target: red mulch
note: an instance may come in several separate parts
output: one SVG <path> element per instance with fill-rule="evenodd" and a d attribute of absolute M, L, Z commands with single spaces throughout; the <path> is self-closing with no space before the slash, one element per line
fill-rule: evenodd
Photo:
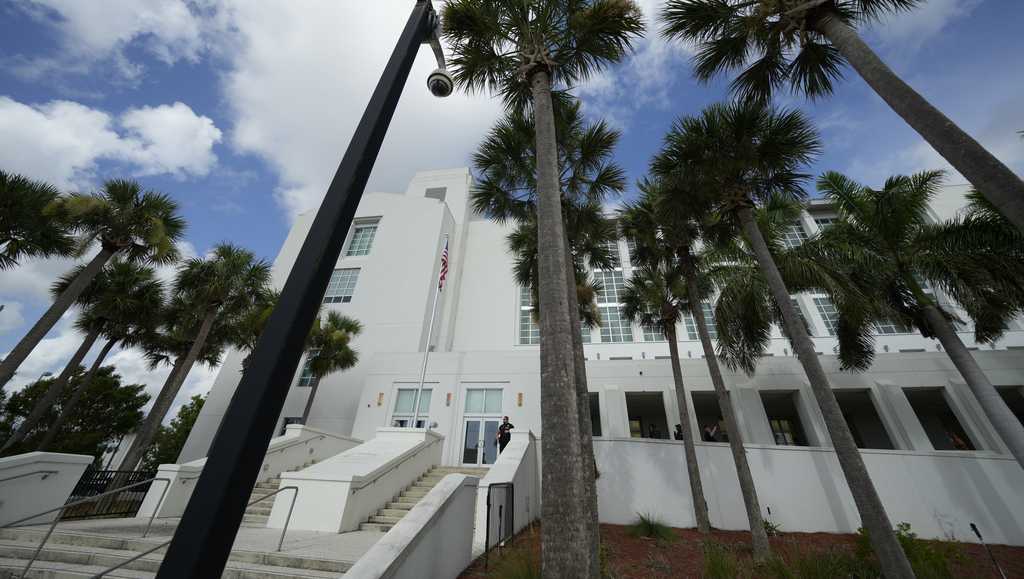
<path fill-rule="evenodd" d="M 660 543 L 651 539 L 630 537 L 625 526 L 602 524 L 601 536 L 609 557 L 609 564 L 616 576 L 625 579 L 656 579 L 701 578 L 703 566 L 703 543 L 706 538 L 693 529 L 673 529 L 680 539 L 671 543 Z M 783 533 L 770 539 L 774 551 L 785 558 L 786 553 L 795 553 L 832 548 L 854 550 L 856 536 L 847 534 L 811 533 Z M 999 578 L 983 546 L 971 543 L 960 543 L 966 560 L 956 565 L 956 577 Z M 1009 579 L 1024 579 L 1024 548 L 1001 545 L 989 545 Z M 716 531 L 710 535 L 714 541 L 733 547 L 736 553 L 749 558 L 749 534 L 743 531 Z M 537 554 L 540 549 L 540 532 L 538 525 L 522 531 L 505 549 L 529 548 Z M 480 557 L 459 577 L 466 579 L 489 577 Z M 490 553 L 492 570 L 496 560 L 500 559 L 502 552 L 496 549 Z"/>

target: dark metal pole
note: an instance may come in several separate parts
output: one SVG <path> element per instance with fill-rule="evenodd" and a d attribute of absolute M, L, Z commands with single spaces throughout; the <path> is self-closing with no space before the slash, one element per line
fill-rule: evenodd
<path fill-rule="evenodd" d="M 286 281 L 279 300 L 252 355 L 252 363 L 243 376 L 222 421 L 228 425 L 215 440 L 202 473 L 158 573 L 158 579 L 217 578 L 221 576 L 279 414 L 283 406 L 309 331 L 320 304 L 420 44 L 424 42 L 437 24 L 430 0 L 418 0 L 362 117 Z M 344 71 L 326 71 L 337 75 Z"/>

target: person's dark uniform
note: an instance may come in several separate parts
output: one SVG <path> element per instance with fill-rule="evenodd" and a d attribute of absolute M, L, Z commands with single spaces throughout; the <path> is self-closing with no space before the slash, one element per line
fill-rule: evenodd
<path fill-rule="evenodd" d="M 504 449 L 511 440 L 511 431 L 515 426 L 506 420 L 499 426 L 497 436 L 498 436 L 499 452 L 503 452 Z"/>

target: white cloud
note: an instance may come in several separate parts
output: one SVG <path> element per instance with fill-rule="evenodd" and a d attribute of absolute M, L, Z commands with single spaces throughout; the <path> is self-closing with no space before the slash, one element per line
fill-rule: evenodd
<path fill-rule="evenodd" d="M 872 26 L 872 30 L 879 36 L 885 46 L 912 52 L 917 51 L 928 41 L 941 32 L 949 24 L 955 20 L 965 18 L 983 0 L 930 0 L 910 10 L 901 12 L 895 15 L 886 17 Z"/>
<path fill-rule="evenodd" d="M 149 175 L 167 173 L 181 177 L 186 175 L 205 176 L 217 162 L 212 146 L 221 140 L 221 133 L 208 117 L 198 115 L 183 103 L 127 110 L 117 122 L 109 113 L 69 101 L 54 101 L 39 105 L 28 105 L 0 95 L 0 132 L 8 143 L 17 143 L 17 146 L 0 147 L 0 168 L 49 181 L 62 188 L 89 185 L 98 161 L 107 160 L 127 164 L 134 175 Z"/>
<path fill-rule="evenodd" d="M 90 72 L 95 64 L 105 63 L 123 79 L 136 80 L 143 72 L 142 65 L 131 60 L 126 52 L 130 48 L 141 48 L 168 65 L 181 60 L 196 61 L 203 49 L 203 21 L 198 10 L 191 10 L 186 0 L 106 0 L 101 4 L 76 0 L 19 0 L 17 5 L 55 28 L 63 44 L 56 55 L 16 59 L 11 68 L 22 77 L 38 80 L 63 72 L 82 74 Z"/>
<path fill-rule="evenodd" d="M 7 332 L 21 326 L 25 320 L 22 314 L 23 306 L 20 302 L 12 301 L 6 301 L 0 305 L 3 308 L 0 311 L 0 332 Z"/>
<path fill-rule="evenodd" d="M 234 119 L 233 144 L 241 150 L 262 156 L 282 177 L 277 198 L 290 216 L 317 206 L 325 191 L 413 5 L 406 1 L 353 2 L 321 1 L 264 3 L 237 1 L 230 4 L 230 31 L 226 40 L 237 48 L 226 55 L 230 70 L 225 76 L 224 91 Z M 486 95 L 470 97 L 457 93 L 443 100 L 431 96 L 425 85 L 426 76 L 436 66 L 429 48 L 423 47 L 418 54 L 371 179 L 370 189 L 403 191 L 414 171 L 467 165 L 469 154 L 500 112 L 500 104 Z"/>

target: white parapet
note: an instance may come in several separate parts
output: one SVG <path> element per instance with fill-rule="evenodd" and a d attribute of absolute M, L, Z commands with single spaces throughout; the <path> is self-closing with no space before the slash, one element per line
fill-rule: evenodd
<path fill-rule="evenodd" d="M 301 471 L 281 473 L 280 487 L 294 486 L 298 488 L 289 528 L 333 532 L 353 531 L 372 514 L 414 482 L 430 468 L 440 463 L 443 436 L 430 430 L 405 428 L 378 428 L 373 439 Z M 283 528 L 293 501 L 292 492 L 282 492 L 276 497 L 268 523 L 269 528 Z"/>
<path fill-rule="evenodd" d="M 61 506 L 66 502 L 88 465 L 94 460 L 93 456 L 43 452 L 31 452 L 0 459 L 0 527 L 28 516 Z M 54 521 L 58 513 L 54 513 L 34 518 L 23 524 L 36 524 Z"/>
<path fill-rule="evenodd" d="M 285 434 L 271 440 L 264 458 L 258 481 L 263 481 L 277 476 L 284 471 L 299 469 L 308 464 L 318 462 L 361 444 L 361 440 L 316 429 L 300 424 L 287 425 Z M 137 517 L 150 517 L 156 509 L 158 517 L 177 517 L 182 515 L 206 462 L 204 458 L 182 464 L 161 464 L 155 477 L 168 479 L 170 484 L 165 495 L 162 483 L 152 485 L 138 512 Z"/>
<path fill-rule="evenodd" d="M 480 483 L 476 503 L 475 527 L 473 541 L 473 557 L 479 557 L 487 548 L 486 542 L 489 536 L 493 547 L 499 531 L 499 517 L 493 513 L 490 519 L 490 533 L 488 533 L 488 519 L 487 498 L 489 487 L 496 484 L 512 483 L 514 504 L 513 513 L 513 532 L 517 532 L 540 516 L 540 474 L 538 448 L 535 437 L 531 430 L 526 432 L 511 432 L 512 438 Z M 505 490 L 499 493 L 503 498 Z M 492 505 L 492 509 L 497 509 L 497 505 Z M 502 512 L 502 517 L 508 516 Z"/>
<path fill-rule="evenodd" d="M 344 575 L 346 579 L 455 579 L 472 561 L 471 548 L 475 506 L 479 478 L 462 474 L 451 474 L 445 477 L 348 571 Z"/>

